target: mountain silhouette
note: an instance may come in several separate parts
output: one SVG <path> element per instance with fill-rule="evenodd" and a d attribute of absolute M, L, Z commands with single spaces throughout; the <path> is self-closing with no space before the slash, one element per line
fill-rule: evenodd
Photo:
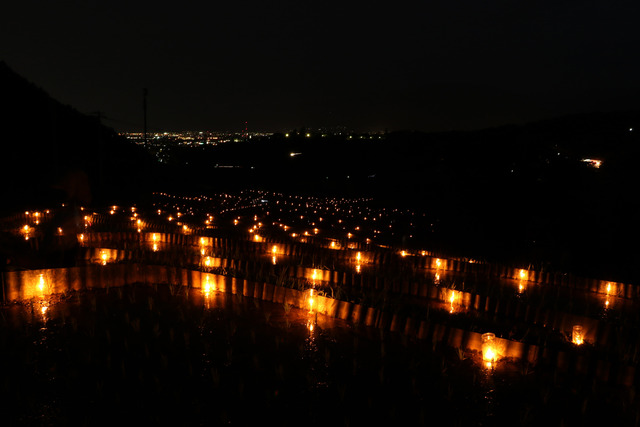
<path fill-rule="evenodd" d="M 51 207 L 52 203 L 68 203 L 82 205 L 130 200 L 140 194 L 148 181 L 147 173 L 152 162 L 143 149 L 129 143 L 112 129 L 101 124 L 97 117 L 84 114 L 55 100 L 43 90 L 16 73 L 4 62 L 0 62 L 0 168 L 2 211 L 15 211 L 22 208 Z"/>

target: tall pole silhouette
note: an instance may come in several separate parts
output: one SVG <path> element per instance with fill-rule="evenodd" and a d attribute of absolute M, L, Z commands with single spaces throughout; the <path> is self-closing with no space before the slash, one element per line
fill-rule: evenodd
<path fill-rule="evenodd" d="M 147 144 L 147 98 L 148 92 L 147 88 L 143 88 L 143 108 L 144 116 L 143 123 L 144 129 L 143 127 L 144 137 L 144 141 L 145 147 Z"/>

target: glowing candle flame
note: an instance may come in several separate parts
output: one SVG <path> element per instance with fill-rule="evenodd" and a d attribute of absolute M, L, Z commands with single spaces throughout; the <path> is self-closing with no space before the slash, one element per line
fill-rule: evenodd
<path fill-rule="evenodd" d="M 210 282 L 209 281 L 209 276 L 206 276 L 204 285 L 203 286 L 203 291 L 205 295 L 205 297 L 209 298 L 212 288 L 212 286 Z"/>
<path fill-rule="evenodd" d="M 156 252 L 158 251 L 158 247 L 157 243 L 153 243 L 153 251 Z"/>
<path fill-rule="evenodd" d="M 361 266 L 362 265 L 358 264 L 356 266 L 356 272 L 359 273 L 361 272 Z"/>
<path fill-rule="evenodd" d="M 45 288 L 45 283 L 44 279 L 43 274 L 40 274 L 39 277 L 38 290 L 41 292 L 43 292 Z"/>
<path fill-rule="evenodd" d="M 583 327 L 580 325 L 574 325 L 572 331 L 572 342 L 577 345 L 579 345 L 583 344 L 584 340 L 584 334 Z"/>
<path fill-rule="evenodd" d="M 607 285 L 606 292 L 608 296 L 611 292 L 611 285 L 609 282 Z"/>
<path fill-rule="evenodd" d="M 103 251 L 101 254 L 102 265 L 106 265 L 107 263 L 108 258 L 108 254 L 107 253 Z"/>
<path fill-rule="evenodd" d="M 310 289 L 310 296 L 308 300 L 309 306 L 309 313 L 312 313 L 313 311 L 314 300 L 313 295 L 313 289 Z"/>
<path fill-rule="evenodd" d="M 450 294 L 449 300 L 450 304 L 450 313 L 453 313 L 454 311 L 454 303 L 456 298 L 455 291 L 452 290 Z"/>
<path fill-rule="evenodd" d="M 438 268 L 438 270 L 441 266 L 441 261 L 440 259 L 436 259 L 435 264 L 436 264 L 436 268 Z"/>
<path fill-rule="evenodd" d="M 485 362 L 488 369 L 492 369 L 492 366 L 495 359 L 495 355 L 493 351 L 494 350 L 489 349 L 484 355 Z"/>
<path fill-rule="evenodd" d="M 484 363 L 487 368 L 491 369 L 497 358 L 497 354 L 495 346 L 495 334 L 491 333 L 486 333 L 482 335 L 482 355 Z"/>
<path fill-rule="evenodd" d="M 520 269 L 519 274 L 520 279 L 525 279 L 526 277 L 526 271 L 524 269 Z"/>

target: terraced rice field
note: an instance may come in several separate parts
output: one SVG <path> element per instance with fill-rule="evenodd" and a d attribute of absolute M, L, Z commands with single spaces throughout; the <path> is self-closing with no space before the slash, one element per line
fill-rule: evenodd
<path fill-rule="evenodd" d="M 11 425 L 112 424 L 125 418 L 148 424 L 220 425 L 276 422 L 287 425 L 361 425 L 382 422 L 398 425 L 436 425 L 444 419 L 452 425 L 595 425 L 600 424 L 637 425 L 640 417 L 636 388 L 640 355 L 637 285 L 582 278 L 515 265 L 494 265 L 467 258 L 455 258 L 414 248 L 376 244 L 371 238 L 319 231 L 293 230 L 282 221 L 268 221 L 264 206 L 247 206 L 198 218 L 196 214 L 136 210 L 110 209 L 85 215 L 75 229 L 65 231 L 56 210 L 45 213 L 18 214 L 3 221 L 3 228 L 23 244 L 23 252 L 43 261 L 38 268 L 16 269 L 3 273 L 2 333 L 2 410 Z M 489 369 L 483 357 L 482 333 L 496 334 L 495 357 Z M 579 324 L 584 328 L 584 343 L 573 343 L 572 327 Z"/>

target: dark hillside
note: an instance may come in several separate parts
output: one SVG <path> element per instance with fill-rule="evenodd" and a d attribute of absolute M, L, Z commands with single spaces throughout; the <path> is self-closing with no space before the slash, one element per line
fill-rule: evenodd
<path fill-rule="evenodd" d="M 65 200 L 86 205 L 91 203 L 122 199 L 135 195 L 145 185 L 145 172 L 150 167 L 147 153 L 128 143 L 111 129 L 101 124 L 96 117 L 85 115 L 53 99 L 44 91 L 15 73 L 4 62 L 0 62 L 0 163 L 0 178 L 3 184 L 0 190 L 3 210 L 43 205 Z"/>

